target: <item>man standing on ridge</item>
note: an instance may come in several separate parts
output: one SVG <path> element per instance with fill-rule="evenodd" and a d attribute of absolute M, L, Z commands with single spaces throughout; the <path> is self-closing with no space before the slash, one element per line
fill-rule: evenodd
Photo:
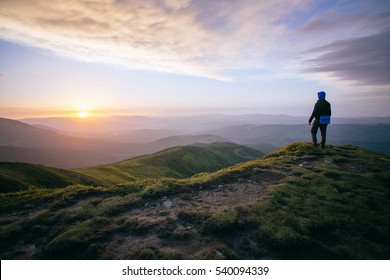
<path fill-rule="evenodd" d="M 321 133 L 321 148 L 325 148 L 326 138 L 327 126 L 330 122 L 331 110 L 331 106 L 329 102 L 325 100 L 326 93 L 323 91 L 317 93 L 318 97 L 318 100 L 315 105 L 312 113 L 309 119 L 309 125 L 312 124 L 311 133 L 313 145 L 318 148 L 317 137 L 318 127 Z"/>

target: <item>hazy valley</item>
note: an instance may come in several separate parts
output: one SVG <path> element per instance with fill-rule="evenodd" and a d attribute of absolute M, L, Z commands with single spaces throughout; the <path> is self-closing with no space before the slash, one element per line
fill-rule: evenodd
<path fill-rule="evenodd" d="M 307 119 L 303 117 L 263 115 L 262 114 L 233 116 L 225 115 L 206 115 L 182 117 L 116 117 L 81 119 L 64 118 L 26 119 L 22 122 L 8 119 L 0 119 L 0 161 L 36 163 L 59 168 L 72 168 L 85 167 L 113 163 L 139 156 L 154 153 L 172 147 L 202 143 L 208 144 L 216 142 L 230 142 L 251 147 L 259 150 L 264 153 L 268 153 L 295 141 L 310 141 L 310 128 L 307 124 Z M 329 128 L 328 142 L 335 145 L 348 144 L 353 144 L 376 151 L 390 154 L 390 118 L 361 118 L 339 119 L 335 118 Z"/>

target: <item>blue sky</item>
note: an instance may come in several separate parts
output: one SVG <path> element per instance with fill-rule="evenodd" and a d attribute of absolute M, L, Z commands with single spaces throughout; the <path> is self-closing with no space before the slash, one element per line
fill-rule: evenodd
<path fill-rule="evenodd" d="M 81 110 L 89 111 L 91 115 L 180 114 L 220 113 L 238 114 L 251 113 L 309 115 L 316 100 L 316 92 L 324 90 L 333 107 L 333 114 L 340 116 L 390 116 L 390 1 L 371 1 L 253 0 L 232 1 L 172 0 L 121 1 L 107 0 L 87 1 L 1 0 L 0 5 L 0 116 L 14 118 L 38 116 L 72 116 Z"/>

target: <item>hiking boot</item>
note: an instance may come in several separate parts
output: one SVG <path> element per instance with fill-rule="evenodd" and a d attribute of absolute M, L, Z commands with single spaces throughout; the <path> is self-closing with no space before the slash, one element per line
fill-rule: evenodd
<path fill-rule="evenodd" d="M 313 143 L 313 147 L 317 148 L 318 146 L 318 144 L 317 143 Z"/>
<path fill-rule="evenodd" d="M 321 144 L 321 148 L 324 149 L 325 148 L 325 144 Z"/>

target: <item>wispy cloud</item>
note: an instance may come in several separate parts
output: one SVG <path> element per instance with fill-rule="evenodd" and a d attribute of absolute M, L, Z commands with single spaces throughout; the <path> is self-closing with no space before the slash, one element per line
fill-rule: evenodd
<path fill-rule="evenodd" d="M 244 69 L 249 70 L 260 69 L 259 73 L 270 76 L 297 75 L 304 73 L 320 73 L 333 76 L 342 80 L 350 80 L 360 84 L 381 85 L 390 83 L 385 78 L 389 73 L 389 31 L 389 13 L 378 13 L 378 8 L 366 12 L 360 8 L 347 13 L 341 11 L 350 1 L 343 2 L 342 9 L 334 3 L 325 9 L 312 0 L 243 0 L 239 1 L 227 0 L 212 1 L 194 0 L 148 0 L 140 1 L 118 0 L 0 0 L 0 38 L 47 49 L 61 55 L 80 60 L 107 63 L 128 68 L 200 76 L 229 81 L 231 71 Z M 352 6 L 358 2 L 371 3 L 370 1 L 352 1 Z"/>
<path fill-rule="evenodd" d="M 110 63 L 132 68 L 204 76 L 225 80 L 224 69 L 255 67 L 260 62 L 261 58 L 270 47 L 275 39 L 281 32 L 280 28 L 271 23 L 302 2 L 298 0 L 292 1 L 282 9 L 276 8 L 286 1 L 279 0 L 253 1 L 230 1 L 160 0 L 150 1 L 102 0 L 98 1 L 76 0 L 47 1 L 43 0 L 2 0 L 0 4 L 1 38 L 24 43 L 52 50 L 57 53 L 77 59 Z"/>
<path fill-rule="evenodd" d="M 316 58 L 307 61 L 308 66 L 303 72 L 322 73 L 326 73 L 341 80 L 352 81 L 357 85 L 390 85 L 390 32 L 390 28 L 372 35 L 354 39 L 338 41 L 319 48 L 312 49 L 311 52 L 319 54 Z"/>
<path fill-rule="evenodd" d="M 300 54 L 301 61 L 301 68 L 303 73 L 321 73 L 333 78 L 335 80 L 344 81 L 350 84 L 370 86 L 386 86 L 390 85 L 390 50 L 390 12 L 383 12 L 381 13 L 370 13 L 354 15 L 349 15 L 329 17 L 324 16 L 314 21 L 310 22 L 298 31 L 302 39 L 309 38 L 313 36 L 318 39 L 318 43 L 316 47 L 314 42 L 309 42 Z M 308 42 L 312 39 L 306 39 Z"/>

